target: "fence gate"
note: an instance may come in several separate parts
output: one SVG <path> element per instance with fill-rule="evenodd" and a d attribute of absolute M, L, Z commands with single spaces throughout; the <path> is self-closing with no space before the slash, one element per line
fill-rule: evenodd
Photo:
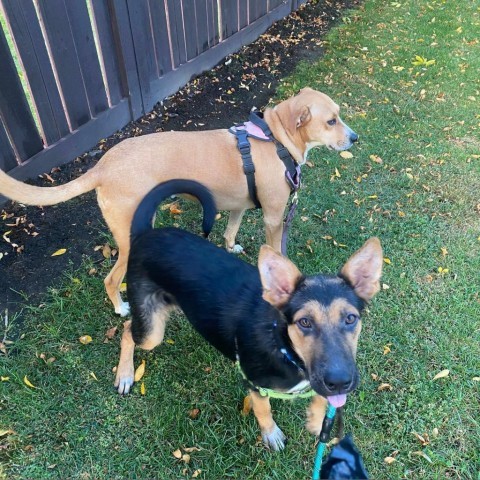
<path fill-rule="evenodd" d="M 151 110 L 155 103 L 178 90 L 193 76 L 211 68 L 227 55 L 256 39 L 273 23 L 297 8 L 304 0 L 0 0 L 0 60 L 2 67 L 0 78 L 0 168 L 19 179 L 29 178 L 68 161 L 88 150 L 100 140 Z"/>

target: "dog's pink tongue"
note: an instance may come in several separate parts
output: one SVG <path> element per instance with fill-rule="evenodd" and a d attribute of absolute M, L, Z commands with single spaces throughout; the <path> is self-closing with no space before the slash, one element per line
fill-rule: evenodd
<path fill-rule="evenodd" d="M 333 407 L 338 408 L 342 407 L 346 402 L 347 395 L 345 394 L 341 394 L 337 395 L 329 396 L 327 398 L 328 401 Z"/>

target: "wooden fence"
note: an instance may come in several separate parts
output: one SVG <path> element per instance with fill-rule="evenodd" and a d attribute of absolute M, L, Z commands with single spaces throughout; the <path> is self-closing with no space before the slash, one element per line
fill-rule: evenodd
<path fill-rule="evenodd" d="M 96 144 L 98 140 L 107 136 L 149 111 L 158 101 L 175 92 L 193 76 L 211 68 L 227 55 L 258 38 L 271 24 L 287 15 L 307 0 L 0 0 L 2 27 L 0 31 L 0 61 L 2 72 L 0 76 L 0 167 L 18 179 L 29 178 L 71 160 Z"/>

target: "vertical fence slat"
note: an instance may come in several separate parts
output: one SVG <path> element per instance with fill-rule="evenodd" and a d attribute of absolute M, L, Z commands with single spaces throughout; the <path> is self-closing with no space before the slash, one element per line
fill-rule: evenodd
<path fill-rule="evenodd" d="M 67 0 L 65 4 L 67 11 L 72 31 L 79 63 L 92 116 L 96 116 L 108 108 L 108 102 L 97 53 L 94 37 L 87 6 L 85 1 L 76 1 L 72 2 Z"/>
<path fill-rule="evenodd" d="M 12 169 L 18 165 L 15 154 L 7 136 L 4 126 L 0 122 L 0 169 L 4 171 L 8 171 Z"/>
<path fill-rule="evenodd" d="M 28 0 L 3 0 L 3 4 L 15 41 L 30 87 L 40 121 L 42 130 L 48 145 L 53 143 L 69 133 L 69 128 L 52 69 L 33 3 Z"/>
<path fill-rule="evenodd" d="M 241 29 L 248 25 L 248 0 L 239 0 L 239 4 L 238 8 L 239 12 L 239 25 L 240 29 Z"/>
<path fill-rule="evenodd" d="M 62 90 L 64 100 L 72 129 L 76 129 L 90 120 L 90 112 L 84 84 L 78 58 L 76 54 L 74 41 L 64 1 L 62 0 L 41 0 L 39 3 L 41 14 L 47 33 L 50 49 L 58 77 Z"/>
<path fill-rule="evenodd" d="M 209 37 L 209 44 L 210 48 L 217 44 L 218 44 L 220 36 L 218 25 L 218 6 L 216 0 L 207 0 L 207 14 Z"/>
<path fill-rule="evenodd" d="M 174 67 L 178 67 L 180 65 L 185 63 L 187 58 L 186 54 L 182 14 L 180 0 L 167 0 L 169 16 L 169 21 L 172 43 L 172 50 L 174 63 Z"/>
<path fill-rule="evenodd" d="M 207 11 L 207 0 L 196 0 L 195 3 L 196 27 L 197 46 L 197 50 L 199 54 L 207 50 L 208 50 L 209 41 Z"/>
<path fill-rule="evenodd" d="M 5 35 L 0 27 L 0 59 L 2 67 L 2 73 L 0 76 L 0 116 L 20 160 L 24 161 L 43 149 L 43 143 L 37 129 L 23 90 Z"/>
<path fill-rule="evenodd" d="M 198 55 L 197 44 L 196 24 L 195 7 L 195 0 L 182 0 L 183 20 L 183 28 L 185 35 L 185 41 L 187 60 L 190 60 L 194 58 Z"/>
<path fill-rule="evenodd" d="M 114 35 L 112 25 L 113 12 L 109 10 L 107 3 L 103 0 L 92 0 L 92 6 L 96 23 L 100 46 L 102 53 L 106 79 L 111 104 L 116 105 L 125 96 L 122 87 L 119 62 L 118 53 L 114 40 Z"/>
<path fill-rule="evenodd" d="M 156 59 L 160 75 L 163 75 L 172 70 L 170 43 L 168 33 L 165 5 L 162 0 L 159 4 L 158 0 L 149 0 L 149 6 L 153 27 L 153 40 L 155 44 L 156 55 Z"/>
<path fill-rule="evenodd" d="M 238 31 L 238 11 L 237 0 L 225 0 L 221 2 L 222 24 L 222 38 L 225 39 L 229 37 Z"/>

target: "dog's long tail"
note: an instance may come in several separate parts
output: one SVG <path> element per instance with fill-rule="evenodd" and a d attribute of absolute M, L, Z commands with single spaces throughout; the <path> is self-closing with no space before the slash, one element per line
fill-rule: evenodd
<path fill-rule="evenodd" d="M 29 205 L 36 205 L 40 206 L 53 205 L 65 201 L 92 190 L 97 187 L 99 183 L 96 169 L 94 168 L 78 178 L 63 185 L 51 187 L 39 187 L 26 184 L 11 177 L 0 169 L 0 194 L 12 200 Z"/>
<path fill-rule="evenodd" d="M 214 225 L 217 211 L 214 199 L 211 193 L 205 186 L 198 182 L 192 180 L 178 179 L 173 179 L 158 185 L 151 190 L 143 199 L 137 208 L 132 221 L 131 232 L 131 236 L 132 240 L 136 237 L 152 228 L 152 220 L 159 204 L 168 197 L 175 194 L 187 194 L 196 197 L 201 204 L 204 212 L 202 227 L 204 233 L 207 237 Z"/>

